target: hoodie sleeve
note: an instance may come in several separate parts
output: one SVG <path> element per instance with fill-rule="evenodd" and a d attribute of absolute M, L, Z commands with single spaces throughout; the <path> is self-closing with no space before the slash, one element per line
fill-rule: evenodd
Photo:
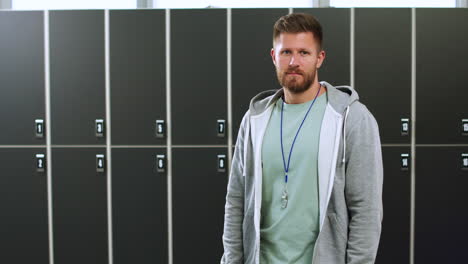
<path fill-rule="evenodd" d="M 248 132 L 248 121 L 249 111 L 247 111 L 242 120 L 238 135 L 231 167 L 228 184 L 225 208 L 223 241 L 224 253 L 221 260 L 221 264 L 239 264 L 243 263 L 243 242 L 242 227 L 244 216 L 244 177 L 243 173 L 244 169 L 244 145 Z"/>
<path fill-rule="evenodd" d="M 346 152 L 347 157 L 345 194 L 349 216 L 349 228 L 347 248 L 347 264 L 370 264 L 375 262 L 381 231 L 381 224 L 383 216 L 382 196 L 383 174 L 383 166 L 380 139 L 378 125 L 374 117 L 364 105 L 362 117 L 350 128 L 346 136 L 347 147 Z"/>

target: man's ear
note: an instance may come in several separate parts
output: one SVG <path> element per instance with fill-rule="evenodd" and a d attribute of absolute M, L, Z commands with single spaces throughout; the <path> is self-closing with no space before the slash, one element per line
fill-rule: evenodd
<path fill-rule="evenodd" d="M 272 58 L 273 63 L 276 67 L 275 52 L 274 48 L 273 47 L 270 52 L 270 54 Z"/>
<path fill-rule="evenodd" d="M 320 68 L 326 56 L 326 54 L 324 50 L 321 50 L 318 55 L 317 69 L 318 68 Z"/>

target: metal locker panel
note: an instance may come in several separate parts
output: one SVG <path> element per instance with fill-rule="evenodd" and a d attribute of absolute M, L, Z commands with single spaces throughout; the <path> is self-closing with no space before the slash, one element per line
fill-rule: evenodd
<path fill-rule="evenodd" d="M 468 34 L 468 8 L 417 8 L 416 13 L 416 65 L 417 105 L 416 109 L 417 121 L 417 144 L 468 144 L 468 136 L 462 134 L 462 119 L 468 119 L 467 99 L 468 93 L 466 86 L 468 79 L 467 71 L 468 65 Z"/>
<path fill-rule="evenodd" d="M 94 123 L 96 119 L 105 119 L 105 98 L 104 17 L 104 11 L 100 10 L 70 10 L 65 11 L 50 11 L 49 16 L 50 38 L 50 88 L 52 144 L 105 144 L 105 137 L 96 137 Z"/>
<path fill-rule="evenodd" d="M 112 144 L 133 145 L 165 144 L 165 137 L 160 138 L 155 136 L 156 120 L 166 120 L 166 83 L 165 10 L 110 10 L 110 60 L 112 137 Z"/>
<path fill-rule="evenodd" d="M 171 18 L 171 102 L 172 124 L 172 144 L 186 144 L 194 145 L 201 144 L 227 144 L 227 137 L 217 137 L 217 119 L 227 120 L 227 9 L 193 9 L 187 10 L 175 9 L 170 12 Z"/>
<path fill-rule="evenodd" d="M 400 263 L 402 264 L 409 263 L 410 256 L 410 240 L 411 186 L 411 170 L 402 170 L 401 165 L 401 154 L 411 154 L 411 147 L 383 147 L 382 152 L 384 167 L 383 204 L 383 215 L 382 230 L 376 262 L 378 264 L 391 264 Z"/>
<path fill-rule="evenodd" d="M 139 149 L 117 148 L 112 149 L 112 207 L 114 263 L 119 264 L 148 263 L 167 263 L 168 228 L 167 223 L 167 177 L 165 172 L 157 172 L 156 163 L 156 155 L 166 155 L 166 148 Z"/>
<path fill-rule="evenodd" d="M 323 34 L 322 46 L 326 53 L 325 59 L 321 67 L 318 72 L 319 81 L 326 81 L 333 85 L 350 85 L 350 8 L 294 8 L 293 13 L 307 13 L 312 15 L 319 21 L 322 26 Z"/>
<path fill-rule="evenodd" d="M 401 118 L 411 118 L 411 8 L 355 8 L 355 88 L 359 95 L 360 101 L 366 105 L 378 122 L 381 136 L 382 144 L 399 143 L 411 143 L 411 131 L 406 135 L 402 135 L 402 127 Z"/>
<path fill-rule="evenodd" d="M 274 65 L 270 53 L 272 46 L 273 25 L 279 17 L 288 14 L 289 10 L 285 8 L 279 8 L 277 9 L 232 9 L 232 49 L 231 53 L 232 61 L 232 120 L 233 142 L 237 141 L 236 140 L 242 118 L 249 107 L 250 100 L 257 94 L 262 91 L 281 88 L 278 82 Z"/>
<path fill-rule="evenodd" d="M 2 122 L 2 128 L 0 131 L 0 145 L 20 145 L 45 144 L 45 138 L 35 138 L 35 119 L 45 119 L 44 58 L 44 23 L 43 12 L 39 11 L 0 11 L 0 119 Z"/>
<path fill-rule="evenodd" d="M 415 264 L 432 263 L 462 263 L 466 256 L 468 229 L 467 223 L 468 213 L 466 203 L 468 196 L 466 189 L 468 185 L 468 170 L 462 170 L 462 153 L 468 153 L 468 149 L 464 147 L 416 147 L 416 169 L 415 232 Z"/>
<path fill-rule="evenodd" d="M 192 148 L 188 149 L 174 148 L 172 152 L 173 162 L 172 181 L 173 213 L 173 247 L 174 263 L 191 263 L 194 259 L 198 263 L 218 263 L 223 253 L 222 239 L 224 218 L 224 209 L 228 175 L 227 171 L 218 173 L 217 162 L 217 156 L 221 154 L 226 156 L 227 148 Z"/>
<path fill-rule="evenodd" d="M 0 220 L 0 248 L 1 246 L 0 263 L 6 263 L 19 264 L 28 263 L 49 264 L 49 253 L 47 189 L 47 174 L 44 172 L 36 172 L 36 164 L 35 155 L 40 153 L 45 154 L 46 148 L 22 149 L 8 149 L 4 148 L 0 150 L 0 167 L 2 171 L 0 179 L 0 210 L 2 213 Z"/>
<path fill-rule="evenodd" d="M 84 263 L 95 264 L 108 264 L 108 228 L 107 205 L 107 192 L 106 167 L 104 172 L 97 172 L 96 155 L 106 153 L 106 148 L 52 148 L 52 175 L 54 242 L 54 259 L 56 264 L 80 264 Z"/>

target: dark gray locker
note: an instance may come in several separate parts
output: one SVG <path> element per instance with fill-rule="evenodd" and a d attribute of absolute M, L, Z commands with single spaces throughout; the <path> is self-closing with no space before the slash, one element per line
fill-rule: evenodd
<path fill-rule="evenodd" d="M 97 154 L 106 154 L 106 148 L 52 148 L 52 173 L 54 244 L 54 259 L 56 264 L 80 264 L 84 263 L 95 264 L 108 264 L 108 235 L 107 192 L 106 167 L 104 172 L 97 172 Z"/>
<path fill-rule="evenodd" d="M 0 119 L 2 123 L 2 128 L 0 131 L 0 145 L 15 144 L 45 144 L 45 136 L 41 138 L 36 138 L 35 131 L 35 119 L 45 119 L 44 58 L 44 23 L 43 12 L 37 11 L 0 11 Z"/>
<path fill-rule="evenodd" d="M 1 249 L 0 260 L 1 263 L 21 264 L 26 263 L 49 264 L 49 255 L 47 195 L 47 172 L 36 172 L 36 154 L 46 154 L 46 150 L 42 148 L 26 149 L 0 149 L 0 167 L 2 171 L 0 179 L 0 210 L 2 214 L 0 221 L 0 245 Z"/>
<path fill-rule="evenodd" d="M 411 115 L 411 8 L 355 8 L 355 88 L 359 94 L 360 99 L 374 115 L 379 125 L 382 143 L 388 144 L 393 143 L 410 143 L 410 131 L 402 133 L 402 119 L 409 119 Z"/>
<path fill-rule="evenodd" d="M 135 145 L 165 144 L 165 137 L 156 137 L 156 120 L 166 120 L 166 93 L 165 10 L 110 10 L 110 60 L 112 139 L 112 144 Z"/>
<path fill-rule="evenodd" d="M 378 264 L 382 264 L 409 263 L 410 257 L 410 227 L 411 183 L 411 175 L 410 166 L 406 169 L 402 169 L 402 165 L 401 154 L 410 154 L 410 147 L 383 147 L 382 150 L 384 169 L 383 202 L 383 207 L 384 211 L 383 215 L 382 230 L 376 262 Z M 407 160 L 410 161 L 410 155 Z"/>
<path fill-rule="evenodd" d="M 105 119 L 105 95 L 104 20 L 104 10 L 77 10 L 72 11 L 49 11 L 50 39 L 50 64 L 51 116 L 52 144 L 105 144 L 105 137 L 96 137 L 95 119 Z"/>
<path fill-rule="evenodd" d="M 232 59 L 232 120 L 233 141 L 236 141 L 238 131 L 242 118 L 249 107 L 250 99 L 261 91 L 281 88 L 278 82 L 274 65 L 270 53 L 272 46 L 273 24 L 282 16 L 288 14 L 289 10 L 284 7 L 279 9 L 232 9 L 232 49 L 231 53 Z"/>
<path fill-rule="evenodd" d="M 319 81 L 326 81 L 334 85 L 350 85 L 350 8 L 294 8 L 293 13 L 307 13 L 313 15 L 319 21 L 322 26 L 323 34 L 322 46 L 326 53 L 325 59 L 321 67 L 318 72 Z"/>
<path fill-rule="evenodd" d="M 462 133 L 462 119 L 468 119 L 467 101 L 468 95 L 467 85 L 468 81 L 467 71 L 468 67 L 468 34 L 468 8 L 417 8 L 416 13 L 416 65 L 417 105 L 416 109 L 417 119 L 417 144 L 451 144 L 468 143 L 468 132 L 464 137 Z"/>
<path fill-rule="evenodd" d="M 172 195 L 173 203 L 173 249 L 174 263 L 192 263 L 195 259 L 197 263 L 218 263 L 223 253 L 222 239 L 224 218 L 224 209 L 228 176 L 227 171 L 218 173 L 218 155 L 226 155 L 227 148 L 192 148 L 188 149 L 176 148 L 173 151 Z"/>
<path fill-rule="evenodd" d="M 166 148 L 141 149 L 113 148 L 112 153 L 112 194 L 113 248 L 115 264 L 152 263 L 167 263 L 167 245 L 168 241 L 167 212 L 167 181 L 165 172 L 158 172 L 157 163 L 157 155 L 166 155 Z"/>
<path fill-rule="evenodd" d="M 177 145 L 184 144 L 227 144 L 227 134 L 223 137 L 218 137 L 217 120 L 227 120 L 227 17 L 225 9 L 196 9 L 186 10 L 176 9 L 171 11 L 171 36 L 170 40 L 171 46 L 171 102 L 172 124 L 172 143 Z"/>
<path fill-rule="evenodd" d="M 468 199 L 468 193 L 465 189 L 468 185 L 468 170 L 462 170 L 462 153 L 468 154 L 468 148 L 464 147 L 416 147 L 416 169 L 415 232 L 415 264 L 432 263 L 464 263 L 467 258 L 466 248 L 468 247 L 468 228 L 467 224 L 468 212 L 466 203 Z"/>

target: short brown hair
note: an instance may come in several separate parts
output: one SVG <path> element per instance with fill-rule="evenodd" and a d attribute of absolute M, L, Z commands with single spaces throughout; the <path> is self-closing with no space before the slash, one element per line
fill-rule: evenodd
<path fill-rule="evenodd" d="M 321 26 L 317 19 L 313 16 L 308 14 L 302 13 L 292 13 L 279 18 L 274 25 L 273 30 L 273 45 L 280 34 L 284 32 L 288 33 L 292 33 L 311 32 L 316 40 L 319 46 L 319 50 L 323 49 L 322 48 L 323 35 Z"/>

